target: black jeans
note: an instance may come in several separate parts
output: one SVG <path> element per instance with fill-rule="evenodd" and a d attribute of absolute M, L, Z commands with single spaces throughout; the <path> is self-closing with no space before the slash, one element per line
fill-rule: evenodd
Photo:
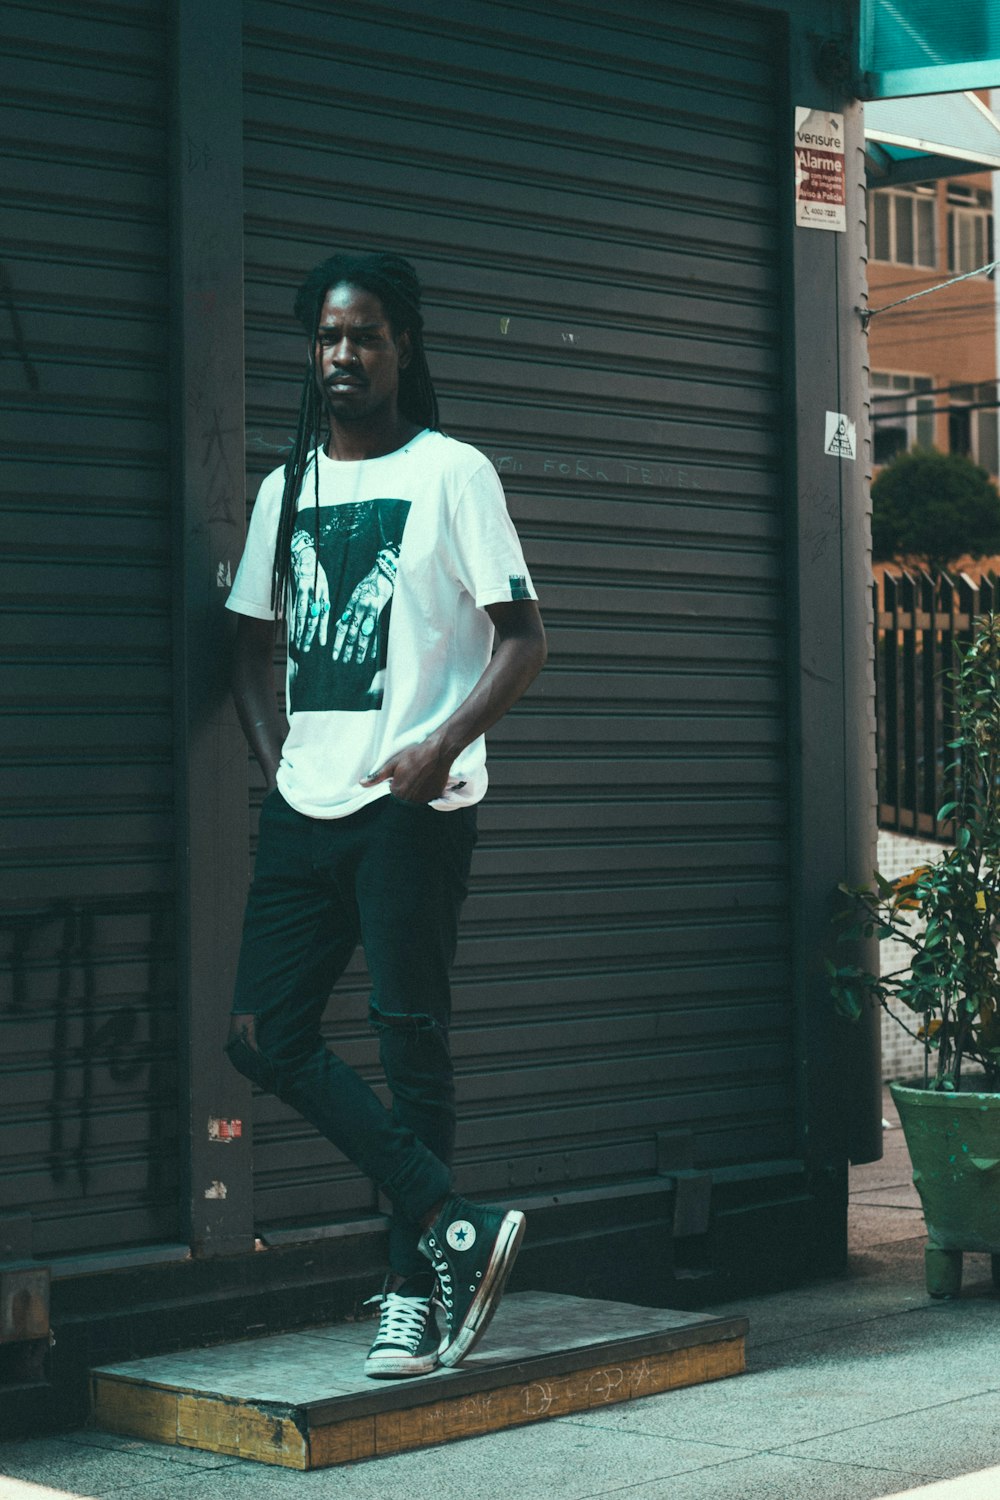
<path fill-rule="evenodd" d="M 343 819 L 315 820 L 300 814 L 273 791 L 262 808 L 255 878 L 248 897 L 233 1009 L 233 1029 L 226 1051 L 238 1071 L 294 1108 L 383 1189 L 394 1204 L 389 1246 L 391 1269 L 405 1276 L 427 1266 L 417 1249 L 420 1219 L 449 1191 L 455 1122 L 454 1093 L 448 1034 L 450 1019 L 449 978 L 476 832 L 474 807 L 447 813 L 382 797 Z M 381 1063 L 393 1098 L 389 1111 L 368 1084 L 324 1044 L 319 1027 L 331 990 L 361 941 L 373 983 L 369 1015 L 379 1037 Z"/>

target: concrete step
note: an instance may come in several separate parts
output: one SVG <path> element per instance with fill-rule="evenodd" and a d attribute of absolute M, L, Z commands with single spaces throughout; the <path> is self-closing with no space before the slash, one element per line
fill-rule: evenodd
<path fill-rule="evenodd" d="M 92 1372 L 95 1424 L 106 1431 L 307 1470 L 424 1447 L 742 1373 L 747 1321 L 527 1291 L 505 1297 L 482 1344 L 457 1368 L 409 1380 L 377 1381 L 364 1377 L 362 1366 L 376 1328 L 374 1322 L 341 1324 L 105 1366 Z"/>

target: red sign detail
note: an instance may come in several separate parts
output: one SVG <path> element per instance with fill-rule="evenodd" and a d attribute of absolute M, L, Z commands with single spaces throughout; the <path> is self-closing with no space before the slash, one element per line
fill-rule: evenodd
<path fill-rule="evenodd" d="M 796 169 L 797 199 L 804 201 L 842 206 L 846 203 L 844 165 L 844 156 L 840 153 L 810 149 L 796 150 Z"/>

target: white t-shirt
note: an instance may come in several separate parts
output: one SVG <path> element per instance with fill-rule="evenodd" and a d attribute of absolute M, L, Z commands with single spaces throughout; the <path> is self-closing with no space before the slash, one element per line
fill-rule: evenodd
<path fill-rule="evenodd" d="M 319 509 L 315 502 L 317 472 L 311 461 L 301 489 L 293 538 L 287 688 L 289 729 L 276 779 L 282 795 L 299 812 L 317 818 L 339 818 L 388 793 L 388 783 L 365 788 L 360 781 L 401 751 L 426 739 L 465 701 L 490 661 L 494 632 L 485 605 L 536 596 L 495 470 L 479 450 L 426 428 L 401 449 L 380 458 L 336 462 L 319 450 Z M 274 619 L 270 583 L 284 477 L 280 467 L 263 479 L 252 515 L 244 553 L 226 606 L 258 619 Z M 480 801 L 487 787 L 485 740 L 481 736 L 458 755 L 448 782 L 465 782 L 431 805 L 444 811 Z"/>

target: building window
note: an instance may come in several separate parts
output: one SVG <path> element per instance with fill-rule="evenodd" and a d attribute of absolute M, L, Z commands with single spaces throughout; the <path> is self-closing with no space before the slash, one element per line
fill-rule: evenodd
<path fill-rule="evenodd" d="M 995 382 L 955 386 L 948 394 L 949 416 L 949 451 L 961 453 L 972 458 L 994 476 L 998 474 L 998 389 Z"/>
<path fill-rule="evenodd" d="M 932 447 L 934 440 L 934 397 L 930 393 L 934 385 L 930 377 L 873 372 L 871 376 L 872 404 L 873 456 L 875 465 L 885 465 L 896 453 L 915 447 Z"/>
<path fill-rule="evenodd" d="M 989 190 L 972 188 L 950 183 L 947 194 L 948 268 L 952 273 L 961 274 L 976 270 L 991 262 L 993 258 L 992 194 Z"/>
<path fill-rule="evenodd" d="M 872 259 L 894 263 L 932 268 L 937 264 L 935 225 L 936 211 L 936 191 L 933 187 L 917 186 L 911 189 L 874 189 L 871 194 L 871 214 L 869 224 L 869 254 Z"/>

